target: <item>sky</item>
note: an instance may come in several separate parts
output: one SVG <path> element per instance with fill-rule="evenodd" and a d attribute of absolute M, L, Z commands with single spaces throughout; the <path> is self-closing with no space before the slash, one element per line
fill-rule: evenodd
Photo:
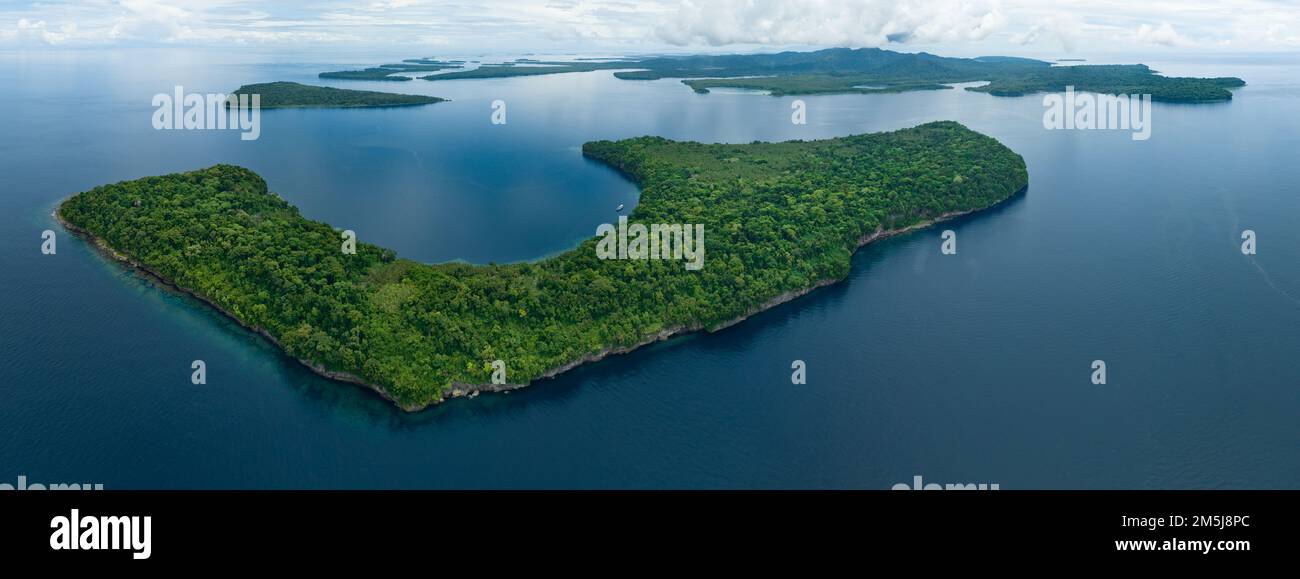
<path fill-rule="evenodd" d="M 1300 50 L 1300 0 L 547 0 L 354 0 L 251 0 L 0 0 L 0 50 L 47 50 L 145 46 L 244 47 L 348 50 L 392 48 L 428 56 L 520 51 L 626 54 L 673 52 L 745 52 L 837 46 L 876 47 L 954 55 L 1078 55 L 1111 52 L 1284 52 Z"/>

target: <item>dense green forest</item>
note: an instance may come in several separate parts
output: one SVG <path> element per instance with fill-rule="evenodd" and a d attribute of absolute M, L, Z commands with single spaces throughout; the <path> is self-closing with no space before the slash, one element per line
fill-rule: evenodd
<path fill-rule="evenodd" d="M 615 73 L 618 78 L 630 79 L 685 78 L 684 83 L 701 93 L 715 87 L 731 87 L 766 91 L 778 95 L 856 92 L 863 93 L 894 92 L 942 88 L 949 83 L 986 81 L 990 84 L 966 89 L 998 96 L 1019 96 L 1038 92 L 1061 91 L 1072 85 L 1076 90 L 1112 94 L 1152 94 L 1152 101 L 1195 102 L 1231 100 L 1231 89 L 1245 85 L 1239 78 L 1194 78 L 1161 76 L 1144 65 L 1090 65 L 1056 66 L 1044 61 L 1010 57 L 950 58 L 923 53 L 909 54 L 877 49 L 830 49 L 811 53 L 787 53 L 725 57 L 692 57 L 685 59 L 658 59 L 642 62 L 647 70 Z M 680 60 L 685 62 L 675 66 L 669 63 Z"/>
<path fill-rule="evenodd" d="M 993 78 L 988 85 L 967 88 L 972 91 L 987 92 L 996 96 L 1017 96 L 1040 92 L 1060 92 L 1072 85 L 1076 90 L 1108 94 L 1151 94 L 1154 101 L 1175 102 L 1202 102 L 1230 100 L 1233 93 L 1228 89 L 1244 86 L 1245 81 L 1234 77 L 1203 78 L 1167 77 L 1157 74 L 1145 65 L 1092 65 L 1056 66 L 1023 74 Z"/>
<path fill-rule="evenodd" d="M 1164 77 L 1144 65 L 1093 65 L 1053 66 L 1051 62 L 1015 57 L 948 58 L 926 53 L 903 53 L 875 48 L 853 49 L 837 48 L 808 52 L 783 52 L 771 54 L 676 56 L 610 61 L 544 62 L 525 59 L 467 70 L 420 77 L 429 80 L 442 80 L 510 77 L 620 69 L 614 76 L 626 80 L 650 80 L 678 78 L 698 92 L 705 93 L 711 88 L 726 87 L 759 90 L 781 95 L 832 93 L 875 93 L 941 89 L 952 83 L 986 81 L 990 84 L 967 89 L 999 96 L 1018 96 L 1038 92 L 1063 90 L 1070 84 L 1078 90 L 1112 94 L 1151 94 L 1154 101 L 1195 102 L 1226 100 L 1233 98 L 1230 89 L 1246 84 L 1239 78 L 1198 78 Z"/>
<path fill-rule="evenodd" d="M 526 76 L 532 76 L 624 68 L 630 65 L 626 62 L 547 62 L 524 59 L 519 59 L 515 63 L 487 64 L 474 69 L 423 76 L 419 78 L 431 81 L 465 79 L 500 78 Z"/>
<path fill-rule="evenodd" d="M 409 81 L 413 78 L 409 76 L 393 76 L 399 73 L 433 72 L 441 70 L 459 68 L 463 66 L 463 61 L 441 61 L 423 58 L 407 59 L 400 63 L 388 64 L 361 70 L 351 70 L 327 72 L 320 73 L 317 77 L 327 79 L 372 80 L 395 81 Z"/>
<path fill-rule="evenodd" d="M 448 396 L 451 384 L 487 384 L 494 359 L 506 361 L 508 383 L 525 384 L 552 370 L 611 348 L 634 346 L 666 331 L 715 328 L 762 308 L 780 296 L 848 275 L 852 253 L 866 235 L 929 221 L 948 213 L 978 210 L 1003 201 L 1028 185 L 1024 159 L 1000 143 L 954 122 L 937 122 L 899 131 L 822 140 L 730 145 L 672 141 L 655 137 L 586 143 L 583 154 L 614 166 L 642 185 L 641 201 L 630 217 L 633 223 L 704 224 L 704 268 L 690 272 L 677 260 L 599 260 L 594 237 L 567 253 L 539 262 L 504 265 L 426 264 L 396 258 L 392 251 L 360 242 L 354 255 L 342 254 L 340 230 L 304 217 L 249 170 L 229 165 L 102 186 L 69 198 L 59 209 L 60 217 L 179 285 L 208 298 L 245 323 L 273 335 L 291 355 L 380 387 L 406 409 L 417 409 Z"/>
<path fill-rule="evenodd" d="M 997 96 L 1020 96 L 1041 92 L 1060 92 L 1072 85 L 1075 90 L 1107 94 L 1151 94 L 1153 101 L 1174 102 L 1204 102 L 1230 100 L 1233 96 L 1229 89 L 1244 86 L 1244 81 L 1236 78 L 1192 78 L 1166 77 L 1153 73 L 1144 65 L 1088 65 L 1084 66 L 1057 66 L 1008 74 L 932 76 L 933 82 L 919 81 L 914 77 L 891 78 L 869 75 L 838 75 L 816 74 L 763 77 L 690 79 L 681 81 L 698 92 L 706 93 L 712 88 L 724 87 L 764 91 L 776 96 L 855 92 L 864 94 L 943 89 L 951 88 L 947 83 L 987 80 L 989 84 L 965 88 L 970 91 L 987 93 Z"/>
<path fill-rule="evenodd" d="M 319 107 L 385 107 L 419 105 L 440 102 L 446 100 L 438 97 L 418 95 L 409 95 L 314 86 L 284 81 L 240 86 L 230 97 L 235 98 L 241 94 L 260 94 L 260 108 Z"/>
<path fill-rule="evenodd" d="M 857 92 L 863 94 L 894 93 L 918 90 L 946 90 L 953 87 L 946 84 L 927 82 L 883 82 L 878 79 L 862 76 L 800 75 L 789 75 L 780 77 L 744 78 L 729 79 L 725 78 L 691 79 L 681 81 L 699 93 L 708 93 L 710 88 L 735 88 L 767 92 L 775 96 Z"/>

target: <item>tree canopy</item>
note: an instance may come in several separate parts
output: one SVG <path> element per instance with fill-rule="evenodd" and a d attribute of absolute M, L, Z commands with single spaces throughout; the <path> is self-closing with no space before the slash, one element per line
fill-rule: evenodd
<path fill-rule="evenodd" d="M 847 276 L 852 253 L 868 235 L 997 204 L 1028 185 L 1024 159 L 995 140 L 952 122 L 938 122 L 898 131 L 823 140 L 741 144 L 706 144 L 651 137 L 585 143 L 583 153 L 618 168 L 642 186 L 641 202 L 629 218 L 634 223 L 704 224 L 707 257 L 702 271 L 688 271 L 680 261 L 598 260 L 594 238 L 563 254 L 540 262 L 503 265 L 425 264 L 397 258 L 393 251 L 358 242 L 355 255 L 343 254 L 338 229 L 304 217 L 249 170 L 229 165 L 96 187 L 68 199 L 59 209 L 60 217 L 174 283 L 207 298 L 248 326 L 268 332 L 293 356 L 334 372 L 350 374 L 385 391 L 405 409 L 418 409 L 447 396 L 453 384 L 488 383 L 494 359 L 506 362 L 508 382 L 523 384 L 611 348 L 626 348 L 672 331 L 716 328 L 763 308 L 781 296 Z"/>
<path fill-rule="evenodd" d="M 1151 94 L 1154 101 L 1193 102 L 1231 100 L 1231 89 L 1246 84 L 1236 77 L 1206 78 L 1164 77 L 1144 65 L 1085 65 L 1057 66 L 1045 61 L 1014 57 L 953 58 L 924 53 L 905 53 L 873 48 L 833 48 L 807 52 L 672 56 L 602 61 L 547 62 L 524 59 L 472 69 L 424 76 L 425 80 L 450 80 L 528 76 L 619 69 L 613 76 L 627 80 L 651 80 L 676 77 L 699 93 L 707 93 L 710 88 L 724 87 L 760 90 L 779 95 L 834 93 L 873 93 L 944 89 L 953 83 L 987 81 L 988 85 L 966 89 L 998 96 L 1017 96 L 1040 92 L 1061 91 L 1072 84 L 1077 90 L 1109 94 Z M 391 80 L 406 80 L 379 69 L 370 69 L 379 75 Z"/>
<path fill-rule="evenodd" d="M 229 96 L 233 99 L 242 94 L 259 94 L 260 108 L 319 107 L 383 107 L 420 105 L 440 102 L 446 100 L 438 97 L 419 95 L 410 95 L 315 86 L 291 82 L 277 82 L 243 85 Z"/>

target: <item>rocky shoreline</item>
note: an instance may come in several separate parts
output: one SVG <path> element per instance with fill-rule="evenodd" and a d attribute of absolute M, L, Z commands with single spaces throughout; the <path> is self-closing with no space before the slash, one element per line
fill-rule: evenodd
<path fill-rule="evenodd" d="M 629 346 L 613 346 L 588 354 L 544 372 L 538 379 L 551 378 L 584 364 L 601 360 L 610 355 L 625 354 L 642 347 L 683 334 L 703 330 L 715 332 L 737 324 L 757 314 L 843 280 L 839 279 L 822 279 L 808 287 L 783 293 L 737 317 L 709 328 L 701 324 L 682 325 L 664 329 Z M 294 358 L 301 364 L 322 377 L 368 388 L 405 411 L 416 412 L 452 398 L 464 397 L 473 398 L 482 393 L 504 393 L 526 387 L 532 383 L 514 384 L 480 384 L 452 383 L 448 391 L 429 403 L 404 405 L 382 386 L 370 383 L 353 374 L 330 370 L 306 359 Z M 249 325 L 205 296 L 172 282 L 153 269 L 114 249 L 103 239 L 84 229 L 65 221 L 59 213 L 65 198 L 51 214 L 59 224 L 69 231 L 91 242 L 94 247 L 110 258 L 128 265 L 170 288 L 200 300 L 245 328 L 265 338 L 287 355 L 287 351 L 277 339 L 262 328 Z M 935 218 L 905 227 L 888 230 L 879 227 L 872 233 L 859 238 L 855 251 L 872 242 L 932 226 L 958 217 L 993 208 L 1019 196 L 1027 190 L 1027 185 L 999 202 L 981 209 L 945 213 Z"/>

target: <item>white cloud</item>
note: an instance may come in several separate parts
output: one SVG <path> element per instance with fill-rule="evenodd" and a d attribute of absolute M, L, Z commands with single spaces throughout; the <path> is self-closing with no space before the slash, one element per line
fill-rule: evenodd
<path fill-rule="evenodd" d="M 30 20 L 25 18 L 18 21 L 15 30 L 8 31 L 3 37 L 8 39 L 48 45 L 57 45 L 74 38 L 78 37 L 77 25 L 73 23 L 60 24 L 57 28 L 49 26 L 44 20 Z"/>
<path fill-rule="evenodd" d="M 1012 34 L 1008 40 L 1013 44 L 1022 46 L 1035 44 L 1041 41 L 1056 42 L 1065 52 L 1074 52 L 1078 45 L 1083 34 L 1083 24 L 1079 19 L 1071 15 L 1054 15 L 1040 20 L 1022 32 Z"/>
<path fill-rule="evenodd" d="M 0 46 L 88 46 L 130 44 L 214 44 L 247 43 L 395 49 L 408 45 L 433 45 L 467 54 L 475 51 L 548 49 L 645 52 L 661 50 L 726 50 L 731 46 L 878 46 L 903 43 L 936 52 L 954 54 L 1041 53 L 1045 51 L 1102 51 L 1137 50 L 1158 46 L 1180 49 L 1293 50 L 1300 46 L 1300 5 L 1291 0 L 861 0 L 495 0 L 488 2 L 457 0 L 134 0 L 46 0 L 20 3 L 0 1 Z"/>
<path fill-rule="evenodd" d="M 1002 27 L 1006 20 L 994 0 L 682 0 L 674 11 L 663 16 L 655 31 L 661 40 L 674 45 L 706 44 L 716 46 L 732 44 L 820 44 L 842 46 L 879 46 L 893 42 L 913 42 L 936 43 L 981 40 Z"/>
<path fill-rule="evenodd" d="M 1141 24 L 1132 36 L 1137 43 L 1147 43 L 1175 47 L 1189 47 L 1197 44 L 1190 39 L 1177 32 L 1168 22 L 1163 22 L 1158 26 L 1153 27 L 1149 24 Z"/>
<path fill-rule="evenodd" d="M 1230 18 L 1232 35 L 1230 39 L 1233 47 L 1257 46 L 1300 47 L 1300 15 L 1293 11 L 1277 11 L 1269 13 L 1237 13 Z"/>

